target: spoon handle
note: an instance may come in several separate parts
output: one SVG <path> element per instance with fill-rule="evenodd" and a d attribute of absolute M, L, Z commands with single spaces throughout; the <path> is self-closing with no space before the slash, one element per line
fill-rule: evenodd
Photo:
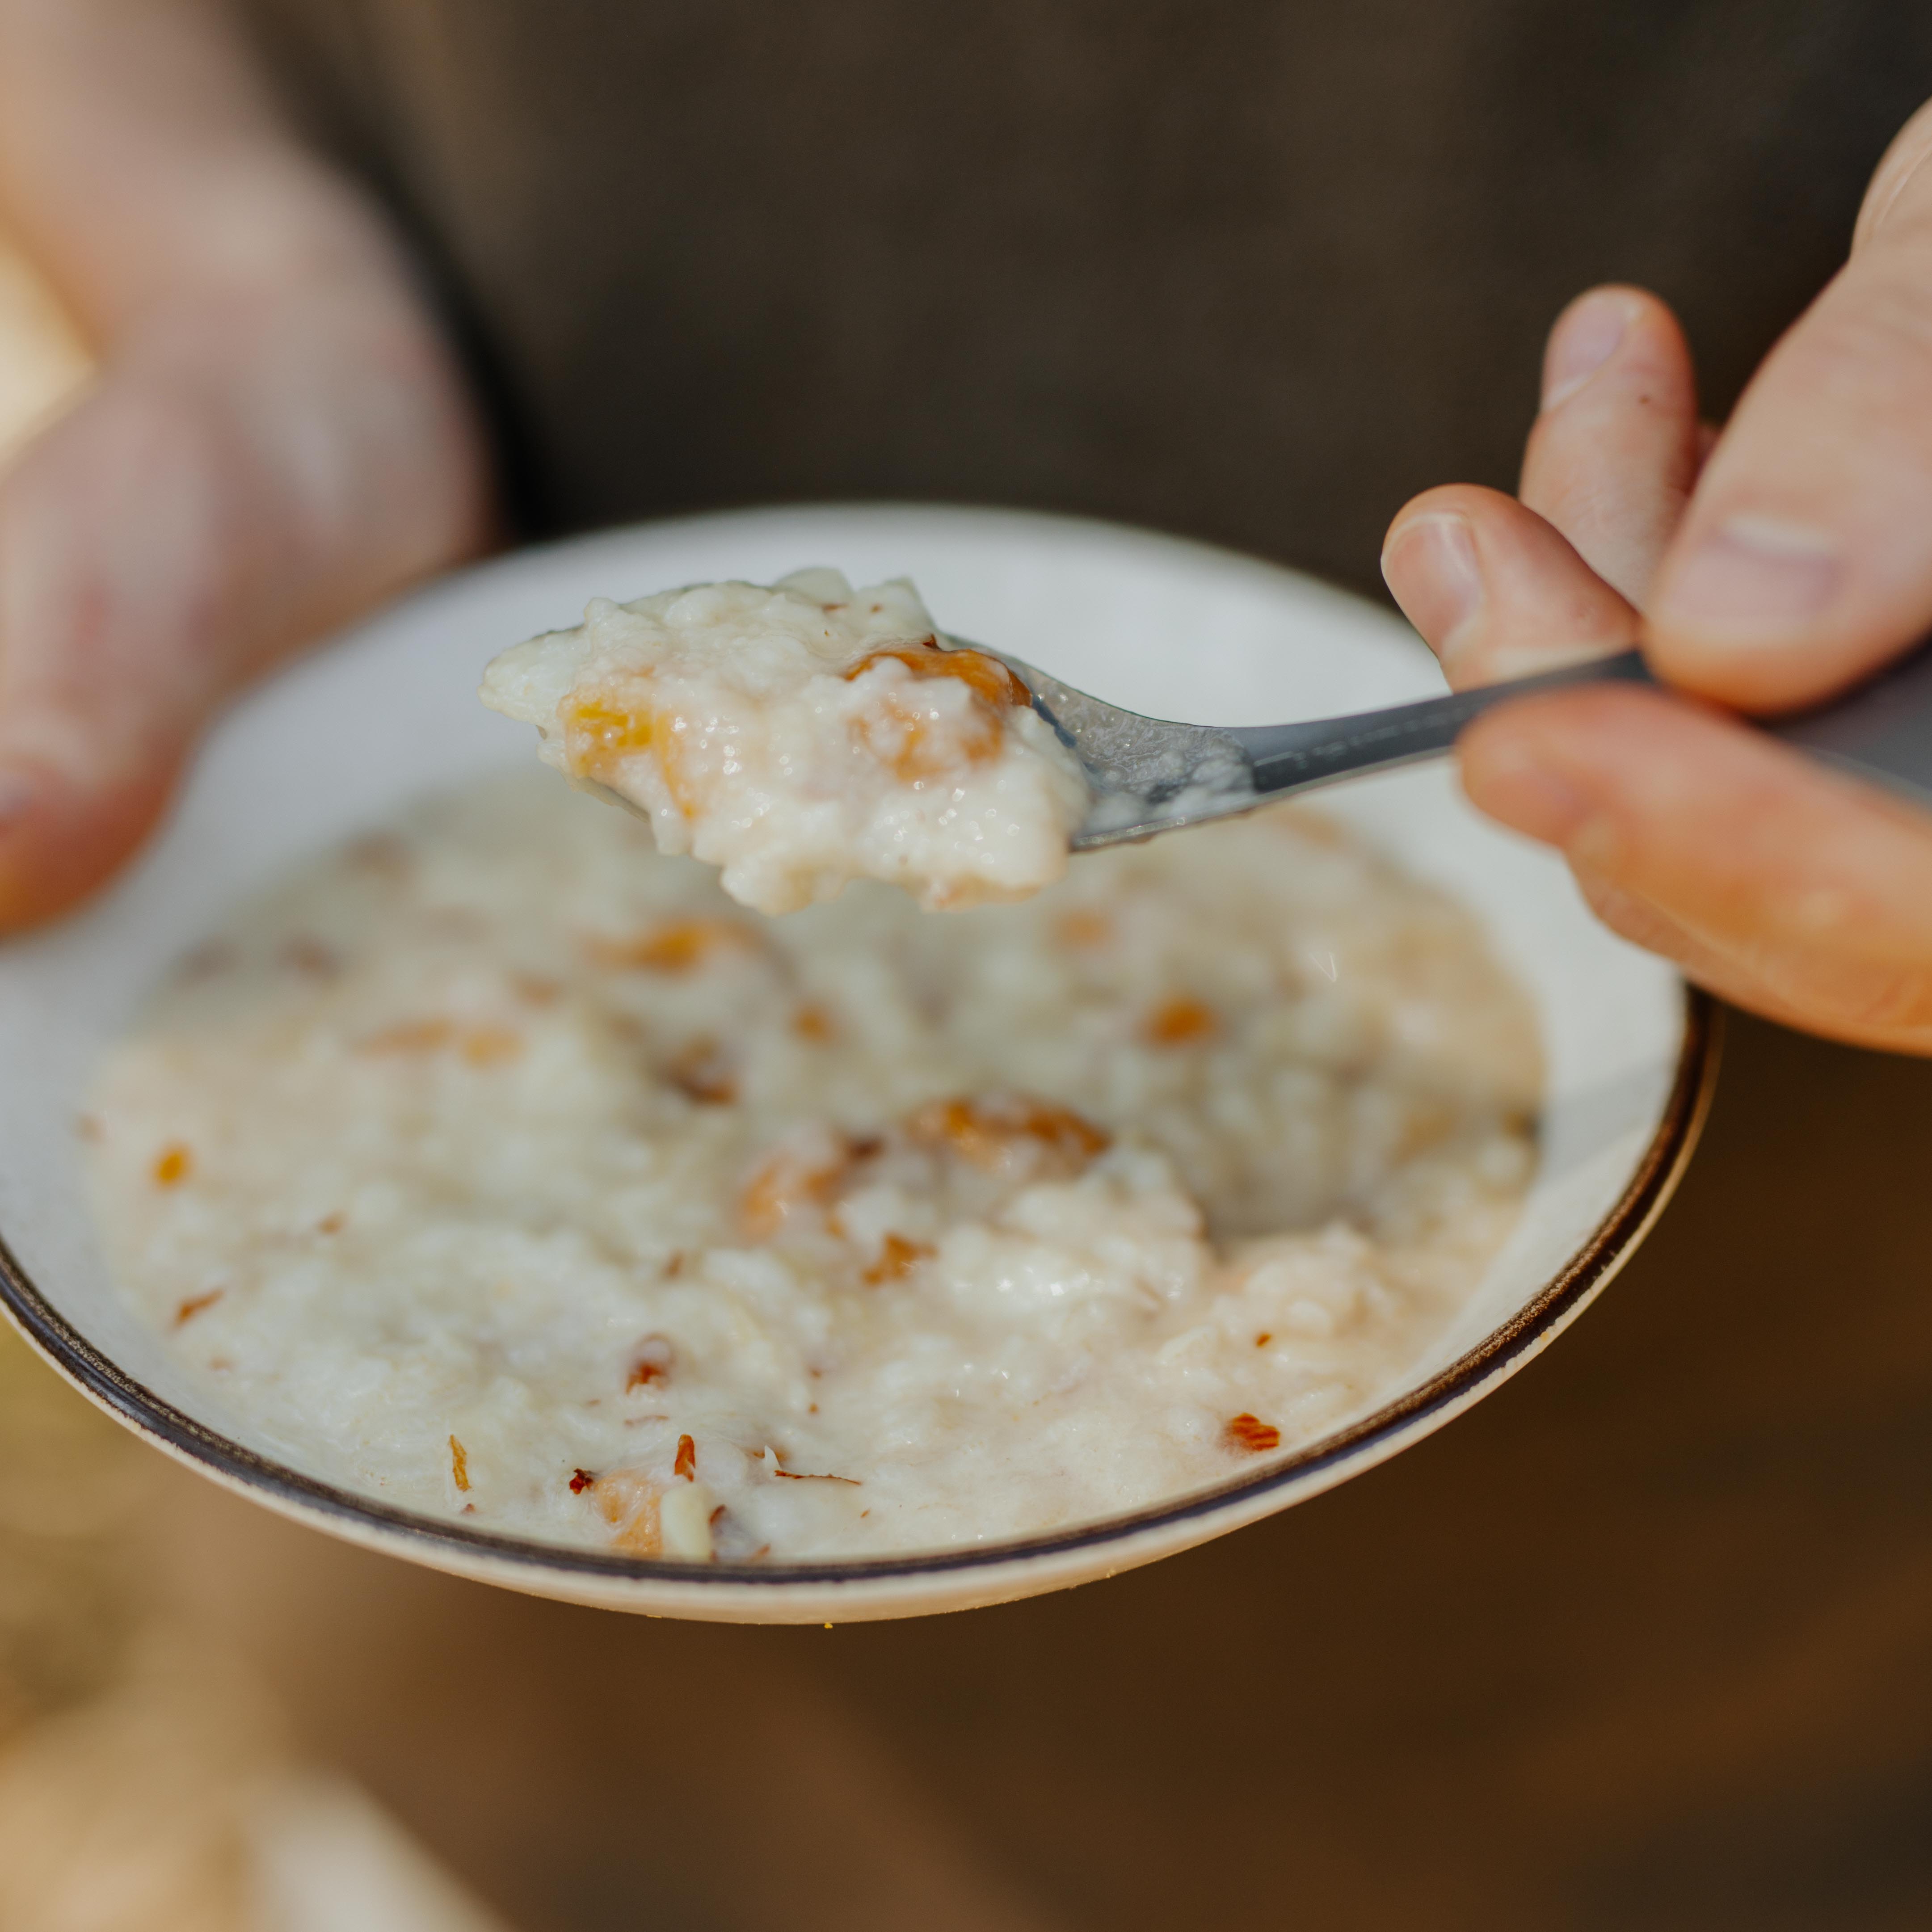
<path fill-rule="evenodd" d="M 1266 794 L 1312 787 L 1352 775 L 1390 767 L 1450 751 L 1464 728 L 1487 710 L 1528 694 L 1600 683 L 1657 684 L 1637 650 L 1574 664 L 1537 676 L 1470 689 L 1438 698 L 1352 716 L 1286 726 L 1240 728 L 1228 731 L 1252 759 L 1256 789 Z M 1766 732 L 1852 772 L 1932 804 L 1932 638 L 1928 638 L 1868 682 L 1811 710 L 1756 723 Z"/>

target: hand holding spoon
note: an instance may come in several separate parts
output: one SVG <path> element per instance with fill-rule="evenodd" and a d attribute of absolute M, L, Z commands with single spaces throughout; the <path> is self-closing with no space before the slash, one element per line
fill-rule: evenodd
<path fill-rule="evenodd" d="M 1605 682 L 1657 685 L 1636 648 L 1540 674 L 1369 712 L 1292 724 L 1216 728 L 1147 718 L 1082 693 L 1016 658 L 951 638 L 945 644 L 999 657 L 1027 684 L 1035 709 L 1080 760 L 1094 792 L 1092 810 L 1071 842 L 1074 850 L 1092 850 L 1253 809 L 1282 796 L 1450 752 L 1463 728 L 1485 711 L 1526 695 Z M 1849 772 L 1932 806 L 1932 640 L 1924 640 L 1870 680 L 1820 706 L 1790 716 L 1753 722 L 1769 734 Z"/>

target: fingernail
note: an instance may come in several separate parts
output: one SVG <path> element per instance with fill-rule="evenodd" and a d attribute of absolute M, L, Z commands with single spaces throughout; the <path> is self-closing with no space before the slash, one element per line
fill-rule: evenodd
<path fill-rule="evenodd" d="M 1637 304 L 1628 296 L 1606 292 L 1582 298 L 1559 321 L 1546 350 L 1541 407 L 1545 412 L 1556 406 L 1581 388 L 1614 356 L 1636 314 Z"/>
<path fill-rule="evenodd" d="M 1468 631 L 1482 607 L 1484 586 L 1472 533 L 1466 520 L 1456 514 L 1440 513 L 1421 515 L 1404 524 L 1393 536 L 1382 559 L 1384 579 L 1405 613 L 1446 667 L 1468 641 Z"/>
<path fill-rule="evenodd" d="M 1732 517 L 1712 532 L 1667 578 L 1652 615 L 1660 626 L 1687 627 L 1742 643 L 1769 643 L 1796 638 L 1836 596 L 1844 575 L 1843 560 L 1836 541 L 1823 531 L 1747 513 Z"/>

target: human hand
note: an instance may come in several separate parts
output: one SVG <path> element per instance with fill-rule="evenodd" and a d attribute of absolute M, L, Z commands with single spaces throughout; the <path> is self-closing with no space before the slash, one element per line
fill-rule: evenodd
<path fill-rule="evenodd" d="M 1750 730 L 1733 714 L 1799 709 L 1855 682 L 1932 628 L 1932 107 L 1900 134 L 1868 190 L 1850 262 L 1766 361 L 1720 436 L 1699 426 L 1688 348 L 1671 312 L 1640 290 L 1603 287 L 1573 302 L 1552 330 L 1517 499 L 1468 485 L 1426 491 L 1397 514 L 1383 553 L 1389 586 L 1458 686 L 1490 682 L 1642 640 L 1652 664 L 1681 694 L 1598 687 L 1502 706 L 1465 734 L 1461 768 L 1468 796 L 1496 818 L 1563 850 L 1593 908 L 1614 930 L 1676 961 L 1690 978 L 1739 1004 L 1804 1029 L 1870 1046 L 1932 1053 L 1932 814 L 1832 772 Z"/>
<path fill-rule="evenodd" d="M 230 694 L 277 659 L 415 579 L 476 551 L 490 530 L 489 466 L 461 382 L 403 257 L 374 210 L 288 137 L 212 14 L 166 0 L 134 10 L 92 0 L 0 0 L 0 176 L 14 220 L 100 348 L 101 380 L 0 478 L 0 931 L 41 920 L 92 891 L 148 833 L 201 731 Z"/>

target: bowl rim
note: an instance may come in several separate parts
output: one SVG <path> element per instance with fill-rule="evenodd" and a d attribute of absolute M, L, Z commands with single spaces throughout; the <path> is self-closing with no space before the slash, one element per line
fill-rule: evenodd
<path fill-rule="evenodd" d="M 1256 1471 L 1122 1515 L 1099 1518 L 1034 1537 L 880 1556 L 773 1564 L 687 1562 L 627 1556 L 503 1534 L 407 1510 L 303 1473 L 226 1438 L 154 1394 L 92 1344 L 38 1289 L 0 1232 L 0 1309 L 36 1352 L 99 1406 L 177 1458 L 288 1514 L 432 1564 L 474 1574 L 478 1566 L 507 1566 L 498 1580 L 541 1589 L 544 1577 L 574 1579 L 589 1586 L 695 1586 L 726 1595 L 750 1588 L 773 1594 L 958 1576 L 1092 1552 L 1232 1510 L 1253 1516 L 1262 1498 L 1359 1461 L 1365 1466 L 1450 1418 L 1493 1380 L 1512 1372 L 1575 1317 L 1619 1267 L 1670 1199 L 1700 1136 L 1716 1080 L 1723 1033 L 1721 1009 L 1708 993 L 1686 984 L 1682 1037 L 1670 1091 L 1656 1128 L 1620 1198 L 1562 1268 L 1516 1313 L 1432 1378 L 1351 1424 Z"/>

